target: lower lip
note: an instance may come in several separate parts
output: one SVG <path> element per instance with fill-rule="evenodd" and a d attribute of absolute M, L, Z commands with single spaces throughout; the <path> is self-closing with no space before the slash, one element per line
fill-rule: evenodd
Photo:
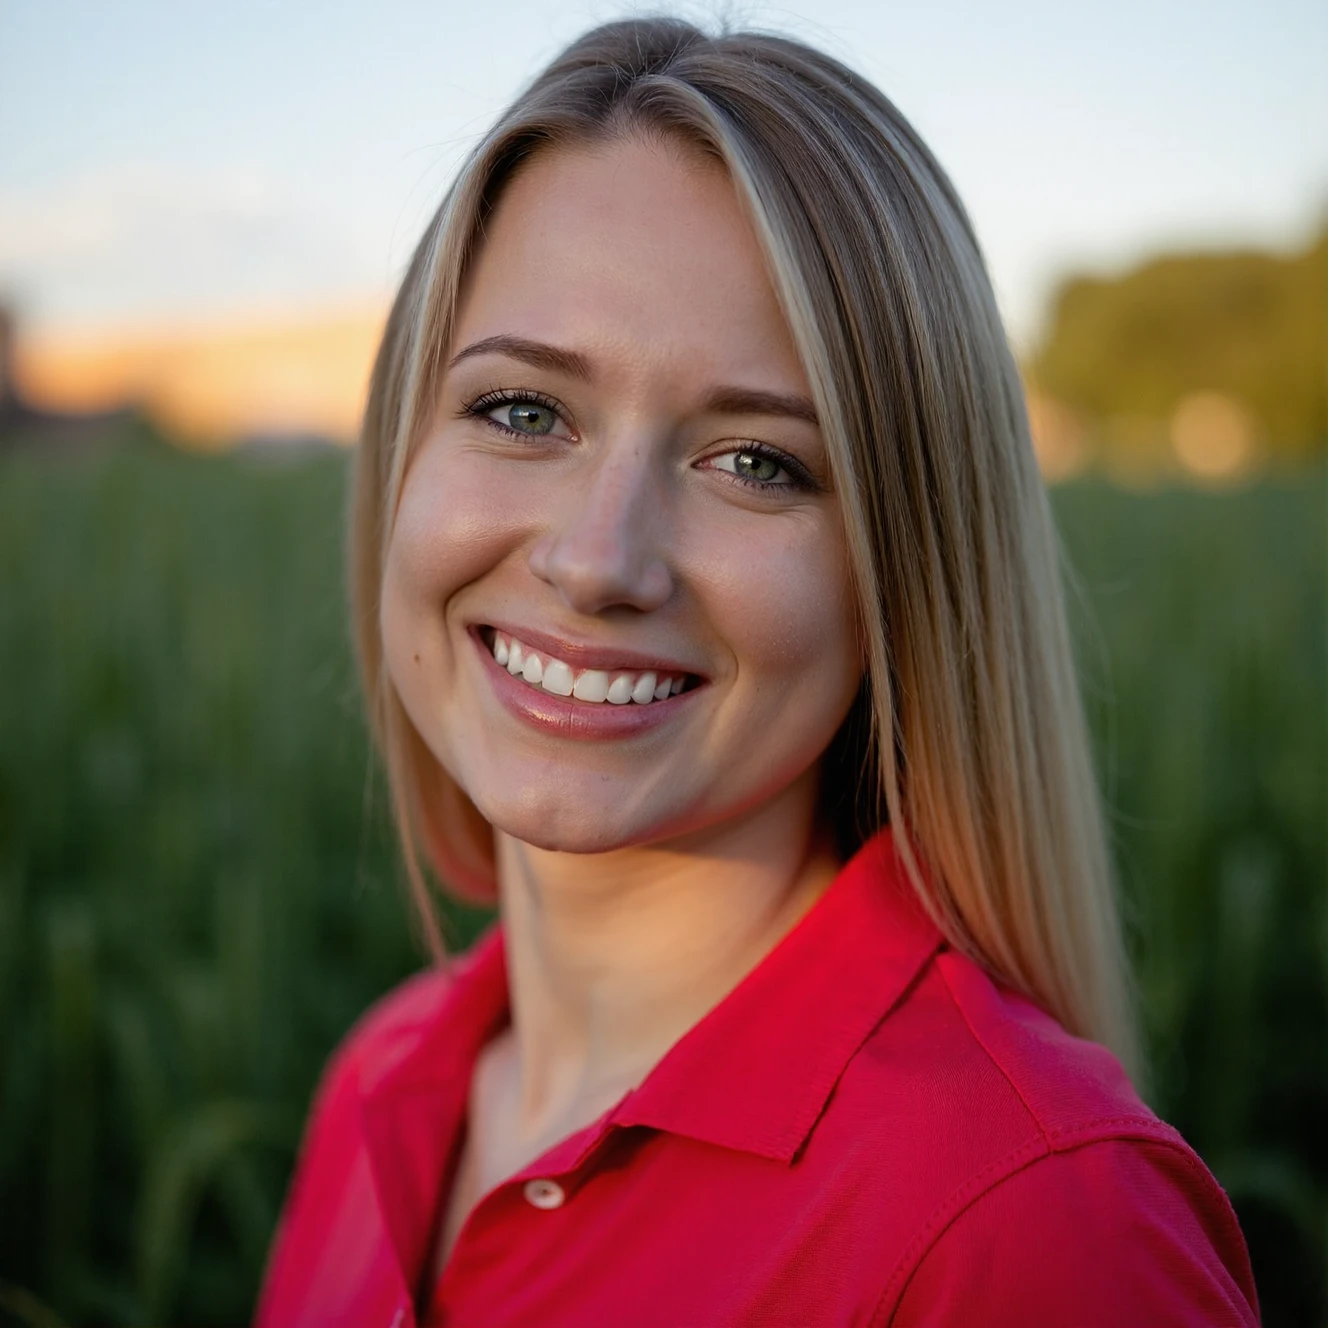
<path fill-rule="evenodd" d="M 685 715 L 692 699 L 704 685 L 643 705 L 632 701 L 622 705 L 588 702 L 547 692 L 519 679 L 498 663 L 476 628 L 469 630 L 499 699 L 511 714 L 542 731 L 566 739 L 591 741 L 630 738 L 656 729 Z"/>

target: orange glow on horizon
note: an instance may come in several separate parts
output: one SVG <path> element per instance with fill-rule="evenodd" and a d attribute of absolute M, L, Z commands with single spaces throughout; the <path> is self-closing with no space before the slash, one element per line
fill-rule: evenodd
<path fill-rule="evenodd" d="M 95 411 L 133 404 L 141 408 L 168 434 L 197 445 L 216 446 L 257 434 L 318 434 L 347 444 L 355 437 L 374 355 L 386 315 L 386 301 L 333 309 L 231 318 L 208 324 L 167 324 L 83 333 L 18 333 L 15 349 L 15 382 L 22 399 L 37 408 L 59 411 Z"/>

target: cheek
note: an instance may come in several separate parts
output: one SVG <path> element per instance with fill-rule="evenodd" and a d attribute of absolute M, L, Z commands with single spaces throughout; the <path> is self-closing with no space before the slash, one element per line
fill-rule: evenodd
<path fill-rule="evenodd" d="M 783 530 L 743 542 L 739 548 L 714 553 L 710 578 L 718 621 L 725 624 L 740 680 L 745 673 L 747 685 L 762 692 L 813 694 L 818 707 L 837 708 L 841 692 L 853 697 L 862 669 L 854 609 L 843 539 L 826 521 L 790 521 Z"/>
<path fill-rule="evenodd" d="M 462 456 L 448 455 L 441 446 L 425 445 L 412 463 L 405 481 L 386 558 L 380 625 L 388 670 L 416 724 L 425 677 L 438 680 L 452 676 L 454 644 L 447 632 L 447 611 L 457 593 L 500 563 L 520 540 L 506 505 L 494 499 L 498 489 L 492 478 Z"/>
<path fill-rule="evenodd" d="M 407 591 L 439 602 L 492 566 L 510 541 L 509 505 L 497 500 L 498 488 L 483 468 L 467 463 L 464 457 L 449 458 L 441 447 L 424 448 L 407 474 L 390 544 L 388 573 L 399 578 Z"/>

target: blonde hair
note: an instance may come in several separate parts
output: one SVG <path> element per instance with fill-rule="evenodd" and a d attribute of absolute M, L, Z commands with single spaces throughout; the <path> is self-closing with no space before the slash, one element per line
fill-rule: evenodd
<path fill-rule="evenodd" d="M 503 184 L 535 151 L 635 134 L 679 138 L 723 165 L 750 214 L 812 388 L 842 510 L 869 663 L 863 689 L 824 760 L 825 808 L 846 854 L 888 822 L 914 889 L 951 944 L 1055 1016 L 1070 1032 L 1106 1044 L 1137 1079 L 1141 1072 L 1128 970 L 1062 598 L 1058 542 L 1030 443 L 1024 397 L 972 227 L 948 178 L 908 123 L 875 87 L 831 58 L 785 37 L 750 33 L 707 34 L 680 20 L 610 22 L 575 41 L 522 94 L 470 155 L 417 247 L 392 308 L 373 372 L 354 478 L 351 517 L 351 594 L 358 661 L 416 901 L 435 957 L 444 953 L 418 854 L 459 894 L 493 897 L 493 831 L 439 765 L 408 719 L 383 664 L 378 608 L 387 543 L 406 465 L 435 400 L 463 276 Z"/>

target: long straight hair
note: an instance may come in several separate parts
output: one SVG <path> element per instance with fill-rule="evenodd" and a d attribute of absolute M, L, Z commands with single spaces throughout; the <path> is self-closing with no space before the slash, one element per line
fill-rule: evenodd
<path fill-rule="evenodd" d="M 378 613 L 386 550 L 405 470 L 434 404 L 463 279 L 503 185 L 535 153 L 638 134 L 684 142 L 723 166 L 750 217 L 811 386 L 842 511 L 868 662 L 862 691 L 823 761 L 824 810 L 846 855 L 887 822 L 914 890 L 951 944 L 1056 1017 L 1070 1032 L 1105 1044 L 1139 1082 L 1133 995 L 1063 602 L 1059 545 L 1031 447 L 1023 392 L 971 224 L 947 176 L 903 116 L 873 85 L 823 53 L 781 36 L 740 32 L 712 36 L 681 20 L 610 22 L 575 41 L 542 72 L 470 154 L 416 249 L 393 305 L 374 367 L 354 475 L 350 539 L 353 630 L 361 678 L 425 935 L 440 963 L 445 955 L 420 856 L 455 893 L 494 898 L 493 830 L 440 766 L 409 720 L 384 665 Z"/>

